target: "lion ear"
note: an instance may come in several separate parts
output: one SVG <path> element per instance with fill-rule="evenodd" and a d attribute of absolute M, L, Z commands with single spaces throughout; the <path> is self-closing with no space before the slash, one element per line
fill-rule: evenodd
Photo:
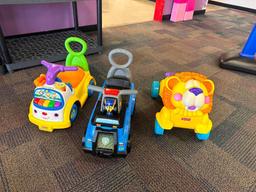
<path fill-rule="evenodd" d="M 209 80 L 205 80 L 203 83 L 205 86 L 207 90 L 209 95 L 212 95 L 214 92 L 215 86 L 213 82 L 214 81 Z"/>
<path fill-rule="evenodd" d="M 175 76 L 171 76 L 168 80 L 166 84 L 166 85 L 170 91 L 171 90 L 176 86 L 174 85 L 176 85 L 180 82 L 182 81 L 177 77 Z"/>

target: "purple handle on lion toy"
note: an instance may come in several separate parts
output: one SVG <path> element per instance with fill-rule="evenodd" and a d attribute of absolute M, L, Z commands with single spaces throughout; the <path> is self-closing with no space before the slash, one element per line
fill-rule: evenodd
<path fill-rule="evenodd" d="M 165 77 L 173 76 L 175 73 L 176 72 L 166 72 L 165 75 Z"/>
<path fill-rule="evenodd" d="M 79 69 L 76 67 L 69 67 L 65 66 L 52 63 L 50 63 L 44 60 L 43 61 L 42 59 L 41 64 L 45 66 L 48 70 L 46 74 L 46 82 L 49 86 L 50 85 L 54 84 L 56 78 L 59 72 L 72 71 L 76 71 Z"/>

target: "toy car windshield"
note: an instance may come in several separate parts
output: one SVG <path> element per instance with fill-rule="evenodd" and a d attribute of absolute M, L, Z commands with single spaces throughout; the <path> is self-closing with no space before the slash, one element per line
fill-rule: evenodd
<path fill-rule="evenodd" d="M 117 119 L 113 119 L 101 117 L 96 117 L 96 118 L 95 122 L 98 123 L 107 124 L 119 126 L 119 120 Z"/>

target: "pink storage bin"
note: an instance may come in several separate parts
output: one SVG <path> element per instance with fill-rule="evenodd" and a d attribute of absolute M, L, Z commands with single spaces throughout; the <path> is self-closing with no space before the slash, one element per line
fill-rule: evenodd
<path fill-rule="evenodd" d="M 186 3 L 178 3 L 174 2 L 172 10 L 171 15 L 170 21 L 174 22 L 183 21 L 184 19 L 185 14 L 187 5 Z"/>
<path fill-rule="evenodd" d="M 184 15 L 184 19 L 185 21 L 188 20 L 192 20 L 193 18 L 195 7 L 195 0 L 187 0 L 187 4 L 186 11 Z"/>
<path fill-rule="evenodd" d="M 194 11 L 187 11 L 186 13 L 185 11 L 184 20 L 184 21 L 191 20 L 193 19 Z"/>

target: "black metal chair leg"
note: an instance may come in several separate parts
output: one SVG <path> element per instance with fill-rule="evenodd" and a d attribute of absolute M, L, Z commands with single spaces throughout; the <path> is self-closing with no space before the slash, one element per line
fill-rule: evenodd
<path fill-rule="evenodd" d="M 72 3 L 73 12 L 74 26 L 75 30 L 78 30 L 79 28 L 78 14 L 77 7 L 77 3 L 78 2 L 74 1 Z"/>
<path fill-rule="evenodd" d="M 11 60 L 11 59 L 8 49 L 6 45 L 5 39 L 3 33 L 1 26 L 0 27 L 0 49 L 1 53 L 3 56 L 3 60 L 0 61 L 0 73 L 3 74 L 6 72 L 6 68 L 4 64 L 13 62 Z"/>
<path fill-rule="evenodd" d="M 102 36 L 102 0 L 97 0 L 97 34 L 98 32 L 97 37 L 97 43 L 98 47 L 102 47 L 103 43 Z"/>

